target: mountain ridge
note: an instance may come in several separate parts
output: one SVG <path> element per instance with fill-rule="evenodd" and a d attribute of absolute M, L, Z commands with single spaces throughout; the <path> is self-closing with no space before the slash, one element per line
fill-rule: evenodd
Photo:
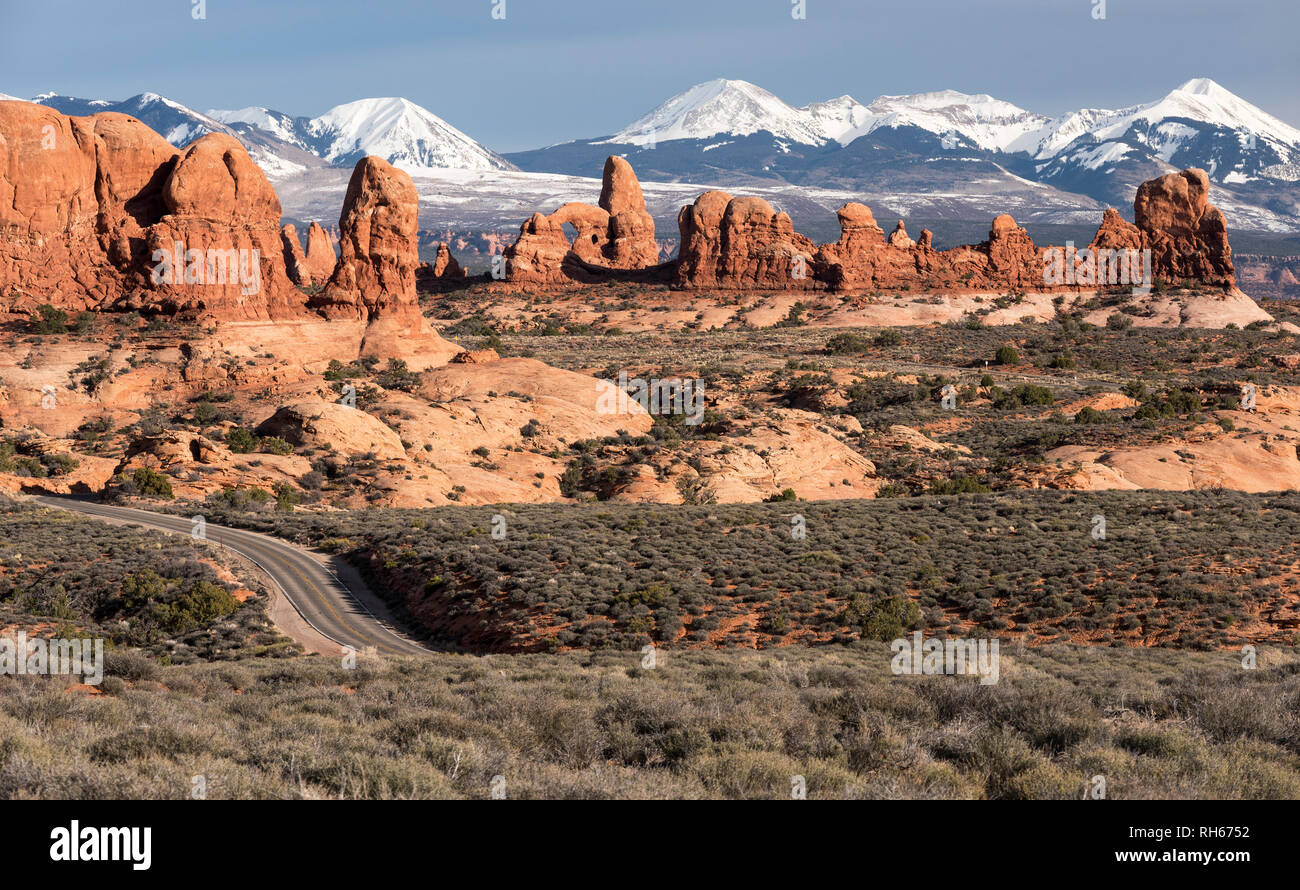
<path fill-rule="evenodd" d="M 1197 166 L 1209 172 L 1217 201 L 1239 229 L 1300 231 L 1300 131 L 1207 78 L 1194 76 L 1154 101 L 1116 109 L 1084 108 L 1049 117 L 983 93 L 970 94 L 954 90 L 879 96 L 866 105 L 848 94 L 798 107 L 748 81 L 720 78 L 691 86 L 609 136 L 564 142 L 530 151 L 497 154 L 416 103 L 402 97 L 358 98 L 311 118 L 259 106 L 200 112 L 154 92 L 116 102 L 45 93 L 32 100 L 74 115 L 113 110 L 137 117 L 179 147 L 206 132 L 225 132 L 241 140 L 272 180 L 283 183 L 329 167 L 347 168 L 363 155 L 375 154 L 417 175 L 453 176 L 521 172 L 590 177 L 611 153 L 627 157 L 648 181 L 717 184 L 734 190 L 780 184 L 853 192 L 951 196 L 959 214 L 962 194 L 1038 190 L 1052 207 L 1078 196 L 1124 209 L 1136 184 L 1174 169 Z"/>

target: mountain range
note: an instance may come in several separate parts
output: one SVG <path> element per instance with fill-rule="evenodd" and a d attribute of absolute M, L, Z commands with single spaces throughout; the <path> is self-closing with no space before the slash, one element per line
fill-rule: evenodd
<path fill-rule="evenodd" d="M 1070 209 L 1091 214 L 1102 204 L 1128 211 L 1138 183 L 1177 168 L 1199 166 L 1211 174 L 1215 199 L 1236 229 L 1300 232 L 1300 132 L 1207 78 L 1194 78 L 1155 101 L 1117 110 L 1083 109 L 1050 118 L 988 95 L 945 91 L 878 97 L 866 105 L 847 95 L 797 108 L 746 80 L 718 79 L 689 88 L 612 134 L 513 153 L 496 154 L 425 108 L 403 98 L 369 98 L 341 104 L 316 117 L 294 116 L 264 107 L 199 112 L 158 94 L 146 93 L 118 102 L 43 93 L 32 100 L 73 115 L 115 110 L 137 117 L 178 147 L 207 132 L 227 132 L 244 142 L 254 159 L 277 184 L 304 178 L 335 190 L 339 177 L 321 172 L 349 168 L 364 154 L 377 154 L 414 174 L 458 180 L 524 182 L 520 172 L 595 177 L 608 154 L 625 155 L 645 181 L 715 185 L 733 189 L 786 192 L 792 186 L 868 196 L 901 213 L 918 209 L 952 219 L 980 219 L 990 195 L 1015 196 L 1015 205 L 1054 220 Z"/>

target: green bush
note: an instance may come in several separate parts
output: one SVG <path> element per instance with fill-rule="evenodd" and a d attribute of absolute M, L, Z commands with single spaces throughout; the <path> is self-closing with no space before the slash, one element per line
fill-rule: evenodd
<path fill-rule="evenodd" d="M 989 493 L 992 489 L 971 475 L 959 475 L 950 479 L 936 480 L 925 493 L 937 495 L 946 495 L 966 493 Z"/>
<path fill-rule="evenodd" d="M 39 334 L 57 334 L 68 333 L 68 316 L 66 312 L 56 308 L 49 304 L 39 305 L 32 317 L 32 329 Z"/>
<path fill-rule="evenodd" d="M 871 350 L 872 342 L 865 334 L 854 332 L 845 332 L 833 336 L 826 342 L 826 348 L 829 353 L 840 355 L 862 354 Z"/>
<path fill-rule="evenodd" d="M 166 476 L 147 467 L 140 467 L 135 470 L 131 478 L 137 491 L 140 495 L 170 499 L 174 497 L 173 490 L 170 482 Z"/>
<path fill-rule="evenodd" d="M 846 608 L 843 618 L 846 624 L 859 627 L 861 636 L 866 639 L 888 642 L 901 637 L 904 632 L 918 625 L 921 618 L 919 605 L 908 597 L 897 595 L 874 599 L 864 594 L 855 594 Z"/>
<path fill-rule="evenodd" d="M 261 452 L 276 455 L 288 455 L 293 453 L 294 446 L 282 438 L 274 436 L 269 436 L 260 439 L 258 448 Z"/>
<path fill-rule="evenodd" d="M 239 454 L 247 454 L 255 452 L 258 448 L 259 439 L 249 431 L 241 427 L 236 427 L 227 432 L 225 439 L 226 443 L 232 452 Z"/>

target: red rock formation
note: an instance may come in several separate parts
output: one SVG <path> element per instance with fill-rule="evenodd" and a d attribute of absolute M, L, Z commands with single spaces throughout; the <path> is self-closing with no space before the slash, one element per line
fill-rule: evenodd
<path fill-rule="evenodd" d="M 511 282 L 534 285 L 564 285 L 580 279 L 565 265 L 572 266 L 568 260 L 572 252 L 569 240 L 563 229 L 562 224 L 539 212 L 535 212 L 521 227 L 518 240 L 504 250 L 506 276 Z"/>
<path fill-rule="evenodd" d="M 908 235 L 905 229 L 904 220 L 898 220 L 895 228 L 891 233 L 888 239 L 890 246 L 902 249 L 909 249 L 915 246 L 915 242 Z"/>
<path fill-rule="evenodd" d="M 286 275 L 279 224 L 280 204 L 268 181 L 236 139 L 212 133 L 189 145 L 182 155 L 138 120 L 111 112 L 77 119 L 31 103 L 0 102 L 0 290 L 12 310 L 25 311 L 42 302 L 73 310 L 116 308 L 168 313 L 191 310 L 216 319 L 266 319 L 302 315 L 302 301 Z"/>
<path fill-rule="evenodd" d="M 605 163 L 599 207 L 574 201 L 566 203 L 550 215 L 535 213 L 521 226 L 519 238 L 504 251 L 507 279 L 516 284 L 554 286 L 597 280 L 604 269 L 642 269 L 657 265 L 659 249 L 654 237 L 654 221 L 645 208 L 644 197 L 631 165 L 623 158 L 609 157 Z M 572 227 L 574 235 L 571 241 L 565 229 L 566 224 Z"/>
<path fill-rule="evenodd" d="M 883 231 L 877 224 L 870 208 L 863 204 L 851 202 L 842 206 L 836 213 L 842 230 L 839 242 L 823 245 L 816 255 L 815 268 L 822 270 L 821 277 L 835 289 L 870 284 L 875 266 L 874 257 L 886 243 Z"/>
<path fill-rule="evenodd" d="M 433 277 L 439 279 L 457 279 L 465 277 L 466 273 L 452 254 L 447 244 L 440 243 L 437 249 L 435 260 L 430 270 Z"/>
<path fill-rule="evenodd" d="M 1193 168 L 1170 174 L 1143 183 L 1138 189 L 1134 204 L 1135 221 L 1145 238 L 1144 246 L 1152 250 L 1154 276 L 1173 281 L 1189 279 L 1229 286 L 1233 284 L 1235 271 L 1226 232 L 1226 219 L 1218 208 L 1208 203 L 1209 179 L 1205 171 Z"/>
<path fill-rule="evenodd" d="M 1107 210 L 1088 253 L 1073 254 L 1060 248 L 1040 249 L 1008 213 L 994 219 L 987 242 L 936 252 L 929 230 L 923 230 L 919 242 L 912 242 L 901 219 L 887 239 L 867 206 L 849 203 L 839 209 L 840 240 L 817 247 L 809 265 L 811 281 L 782 277 L 777 255 L 788 257 L 808 252 L 808 240 L 793 232 L 788 219 L 757 198 L 734 198 L 723 192 L 707 192 L 680 210 L 678 220 L 682 238 L 676 284 L 686 288 L 800 289 L 825 285 L 833 290 L 918 288 L 929 291 L 1079 290 L 1118 284 L 1142 285 L 1154 265 L 1154 276 L 1172 280 L 1189 279 L 1228 286 L 1233 283 L 1233 267 L 1222 214 L 1207 202 L 1208 180 L 1202 171 L 1188 170 L 1142 184 L 1135 202 L 1136 226 L 1124 221 L 1114 209 Z M 1152 250 L 1153 264 L 1149 266 L 1139 254 L 1107 257 L 1090 266 L 1083 260 L 1096 258 L 1099 251 L 1139 251 Z M 1067 255 L 1075 266 L 1049 274 L 1052 257 L 1063 266 Z"/>
<path fill-rule="evenodd" d="M 292 224 L 285 224 L 281 230 L 281 236 L 284 261 L 287 275 L 294 284 L 300 286 L 306 286 L 312 284 L 311 279 L 305 268 L 305 256 L 295 228 Z"/>
<path fill-rule="evenodd" d="M 164 311 L 196 310 L 223 321 L 287 318 L 302 314 L 303 299 L 286 274 L 280 230 L 280 201 L 267 179 L 236 138 L 215 132 L 190 143 L 165 182 L 162 196 L 168 212 L 147 233 L 146 241 L 155 265 L 151 277 L 155 290 L 133 308 L 148 309 L 162 307 Z M 175 255 L 172 281 L 168 281 L 156 264 L 179 244 L 185 245 L 185 267 L 182 275 Z M 197 251 L 204 251 L 203 275 L 198 274 Z"/>
<path fill-rule="evenodd" d="M 403 358 L 415 370 L 446 363 L 462 349 L 442 339 L 428 324 L 420 310 L 416 286 L 416 271 L 420 264 L 417 241 L 418 194 L 409 175 L 380 158 L 368 155 L 355 164 L 340 217 L 341 251 L 334 273 L 323 292 L 311 298 L 310 305 L 329 318 L 360 319 L 368 322 L 360 354 Z"/>
<path fill-rule="evenodd" d="M 812 263 L 817 248 L 809 239 L 794 232 L 790 217 L 783 212 L 776 212 L 766 200 L 754 197 L 733 198 L 722 192 L 707 192 L 679 214 L 682 243 L 678 282 L 690 287 L 801 289 L 815 286 Z M 726 200 L 719 219 L 718 207 Z"/>
<path fill-rule="evenodd" d="M 1044 285 L 1043 264 L 1038 251 L 1026 230 L 1018 226 L 1011 214 L 1001 214 L 993 220 L 987 244 L 990 279 L 999 284 L 1019 289 L 1040 288 Z"/>
<path fill-rule="evenodd" d="M 599 206 L 609 214 L 606 245 L 603 252 L 610 267 L 621 269 L 635 269 L 653 266 L 658 263 L 659 253 L 653 217 L 647 212 L 642 190 L 632 167 L 623 157 L 609 156 L 605 162 Z"/>
<path fill-rule="evenodd" d="M 724 191 L 712 190 L 701 194 L 693 204 L 682 207 L 678 216 L 678 225 L 681 239 L 679 252 L 678 279 L 679 284 L 690 287 L 716 286 L 722 244 L 721 231 L 722 220 L 732 196 Z"/>
<path fill-rule="evenodd" d="M 417 227 L 418 194 L 410 177 L 381 158 L 368 156 L 358 161 L 351 176 L 339 222 L 341 251 L 336 267 L 323 293 L 311 299 L 311 306 L 329 317 L 371 318 L 382 313 L 418 313 L 414 272 L 420 264 L 416 237 Z"/>
<path fill-rule="evenodd" d="M 312 222 L 308 230 L 305 270 L 312 284 L 322 284 L 328 281 L 333 273 L 337 259 L 330 236 L 318 222 Z"/>
<path fill-rule="evenodd" d="M 128 288 L 143 286 L 145 263 L 144 230 L 165 213 L 161 186 L 177 160 L 176 150 L 146 126 L 123 114 L 105 114 L 80 118 L 67 117 L 48 107 L 22 102 L 0 101 L 0 293 L 11 310 L 25 312 L 44 302 L 71 310 L 104 308 L 121 298 Z"/>
<path fill-rule="evenodd" d="M 1115 208 L 1105 208 L 1103 219 L 1093 240 L 1089 246 L 1090 249 L 1141 249 L 1143 245 L 1142 231 L 1132 224 L 1123 219 Z"/>

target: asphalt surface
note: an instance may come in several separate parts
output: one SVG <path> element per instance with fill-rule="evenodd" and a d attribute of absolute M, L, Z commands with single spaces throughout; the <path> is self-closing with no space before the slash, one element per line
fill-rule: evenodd
<path fill-rule="evenodd" d="M 343 646 L 350 646 L 359 651 L 372 648 L 380 655 L 426 655 L 430 650 L 401 634 L 388 622 L 375 615 L 383 606 L 355 579 L 351 582 L 355 590 L 309 553 L 277 538 L 250 531 L 206 524 L 205 538 L 229 548 L 253 562 L 269 576 L 303 619 L 321 635 Z M 60 497 L 34 497 L 33 501 L 45 506 L 69 510 L 102 519 L 131 523 L 168 532 L 191 535 L 191 518 Z M 375 612 L 364 603 L 370 600 Z"/>

